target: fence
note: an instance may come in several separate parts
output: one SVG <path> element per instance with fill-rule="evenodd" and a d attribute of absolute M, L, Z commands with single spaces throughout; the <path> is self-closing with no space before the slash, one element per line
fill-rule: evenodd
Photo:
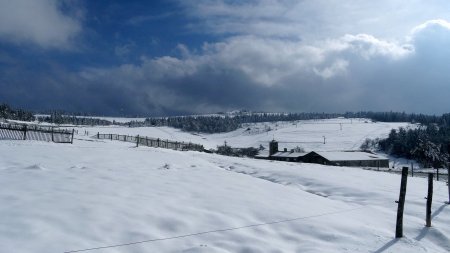
<path fill-rule="evenodd" d="M 98 139 L 102 139 L 115 140 L 127 142 L 136 143 L 137 146 L 141 145 L 151 147 L 165 148 L 167 149 L 182 150 L 203 151 L 204 149 L 203 145 L 193 143 L 189 142 L 181 142 L 161 139 L 159 138 L 153 138 L 147 137 L 133 136 L 113 134 L 103 134 L 97 133 L 96 138 Z"/>
<path fill-rule="evenodd" d="M 34 125 L 30 125 L 10 124 L 0 123 L 0 140 L 32 140 L 53 142 L 58 143 L 73 143 L 73 131 L 56 129 L 52 127 L 42 127 Z"/>
<path fill-rule="evenodd" d="M 430 173 L 431 173 L 437 176 L 435 177 L 439 182 L 440 178 L 441 180 L 445 180 L 447 177 L 448 170 L 444 168 L 440 168 L 442 169 L 418 169 L 410 170 L 409 176 L 416 177 L 422 177 L 427 178 Z M 381 169 L 366 167 L 362 169 L 368 170 L 386 172 L 394 174 L 401 174 L 402 172 L 401 170 Z"/>

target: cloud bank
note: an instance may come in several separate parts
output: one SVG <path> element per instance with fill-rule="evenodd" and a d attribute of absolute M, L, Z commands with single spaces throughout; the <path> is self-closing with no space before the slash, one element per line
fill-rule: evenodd
<path fill-rule="evenodd" d="M 156 58 L 142 58 L 140 64 L 125 64 L 110 68 L 86 68 L 75 74 L 58 74 L 58 79 L 38 77 L 36 90 L 51 90 L 66 94 L 62 100 L 75 106 L 71 109 L 88 111 L 90 107 L 100 111 L 115 114 L 119 112 L 166 114 L 199 113 L 240 108 L 258 110 L 301 111 L 391 110 L 410 111 L 430 113 L 443 113 L 450 107 L 450 103 L 443 90 L 449 90 L 449 73 L 446 69 L 450 51 L 447 46 L 450 42 L 450 31 L 447 21 L 429 21 L 412 30 L 410 37 L 403 44 L 379 39 L 367 34 L 347 35 L 338 38 L 319 41 L 313 44 L 277 38 L 272 39 L 255 36 L 236 36 L 217 43 L 205 43 L 200 51 L 194 53 L 182 45 L 177 46 L 181 52 L 179 57 L 168 56 Z M 83 96 L 89 103 L 89 107 L 79 100 Z M 57 83 L 64 83 L 65 87 L 59 87 Z M 39 97 L 52 97 L 42 93 Z"/>
<path fill-rule="evenodd" d="M 450 92 L 448 61 L 450 54 L 450 19 L 425 19 L 443 11 L 434 4 L 426 6 L 420 1 L 407 2 L 415 8 L 382 18 L 387 10 L 401 7 L 406 2 L 384 0 L 379 3 L 362 3 L 350 0 L 347 5 L 337 1 L 226 1 L 200 1 L 179 2 L 189 20 L 186 25 L 187 31 L 220 35 L 217 39 L 204 42 L 196 46 L 180 43 L 173 49 L 173 54 L 156 57 L 143 54 L 138 62 L 127 62 L 128 57 L 139 45 L 131 43 L 115 46 L 112 54 L 125 62 L 111 66 L 83 65 L 72 70 L 55 60 L 38 61 L 40 68 L 27 68 L 26 61 L 0 50 L 0 101 L 12 102 L 20 106 L 49 109 L 64 105 L 63 109 L 113 115 L 124 114 L 159 115 L 170 114 L 205 113 L 238 109 L 247 109 L 261 111 L 315 111 L 338 112 L 363 110 L 419 112 L 437 114 L 448 112 L 450 101 L 447 96 Z M 33 43 L 49 50 L 65 48 L 81 30 L 80 20 L 62 11 L 55 1 L 36 1 L 35 4 L 46 10 L 47 16 L 32 26 L 18 17 L 6 17 L 13 28 L 0 28 L 0 39 L 9 43 Z M 43 31 L 35 34 L 34 25 Z M 398 22 L 398 18 L 403 18 L 406 22 Z M 23 2 L 17 1 L 14 6 Z"/>
<path fill-rule="evenodd" d="M 80 33 L 82 29 L 80 19 L 81 12 L 74 12 L 71 8 L 73 4 L 68 1 L 46 0 L 37 0 L 33 1 L 21 0 L 0 0 L 0 39 L 9 42 L 16 44 L 26 44 L 37 45 L 43 48 L 48 48 L 67 49 L 73 46 L 72 42 L 75 37 Z M 72 11 L 71 16 L 61 10 L 65 8 L 69 11 Z"/>

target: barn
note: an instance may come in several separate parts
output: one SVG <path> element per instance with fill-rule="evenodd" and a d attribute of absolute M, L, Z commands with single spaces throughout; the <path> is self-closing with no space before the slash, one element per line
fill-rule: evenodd
<path fill-rule="evenodd" d="M 337 166 L 360 167 L 368 167 L 389 168 L 389 159 L 380 155 L 374 154 L 369 152 L 353 151 L 326 152 L 312 151 L 308 153 L 304 153 L 288 151 L 285 147 L 283 151 L 279 151 L 278 146 L 278 141 L 272 140 L 269 144 L 269 152 L 267 153 L 257 155 L 255 158 L 260 159 L 267 159 L 279 161 L 296 162 L 312 163 Z"/>
<path fill-rule="evenodd" d="M 332 152 L 315 152 L 313 151 L 303 156 L 301 161 L 307 163 L 315 163 L 319 164 L 340 166 L 359 167 L 380 167 L 389 168 L 389 159 L 385 157 L 375 154 L 367 152 L 352 151 Z"/>

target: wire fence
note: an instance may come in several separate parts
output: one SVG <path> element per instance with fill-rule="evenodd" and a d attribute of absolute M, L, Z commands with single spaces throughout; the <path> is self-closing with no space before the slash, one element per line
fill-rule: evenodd
<path fill-rule="evenodd" d="M 448 169 L 444 168 L 438 169 L 429 168 L 431 169 L 415 169 L 413 172 L 410 168 L 409 171 L 408 176 L 413 177 L 421 177 L 426 178 L 431 173 L 435 175 L 434 181 L 435 180 L 440 181 L 444 181 L 448 180 Z M 395 174 L 402 174 L 401 170 L 388 169 L 382 168 L 383 169 L 377 168 L 369 167 L 365 167 L 362 169 L 374 171 L 385 172 Z"/>
<path fill-rule="evenodd" d="M 324 213 L 314 215 L 299 217 L 288 219 L 267 222 L 236 227 L 232 227 L 220 229 L 206 231 L 181 235 L 169 237 L 161 238 L 157 238 L 139 241 L 123 243 L 119 244 L 111 245 L 96 247 L 74 250 L 66 251 L 62 253 L 71 253 L 91 251 L 115 248 L 128 246 L 147 243 L 177 239 L 202 235 L 216 233 L 220 233 L 239 230 L 243 229 L 256 227 L 273 225 L 283 223 L 292 222 L 326 216 L 350 212 L 368 207 L 366 206 L 361 206 L 359 207 L 353 208 Z"/>
<path fill-rule="evenodd" d="M 166 139 L 155 138 L 137 135 L 137 136 L 122 135 L 116 134 L 105 134 L 97 133 L 96 138 L 99 139 L 104 139 L 121 141 L 135 143 L 137 147 L 140 145 L 144 146 L 162 148 L 187 151 L 187 150 L 196 151 L 204 151 L 203 145 L 193 143 L 189 142 L 184 142 L 174 141 Z"/>
<path fill-rule="evenodd" d="M 4 123 L 0 123 L 0 140 L 28 140 L 45 141 L 59 143 L 73 143 L 73 138 L 74 130 L 70 131 L 68 130 L 56 129 L 53 127 L 45 127 L 34 125 L 8 124 Z"/>

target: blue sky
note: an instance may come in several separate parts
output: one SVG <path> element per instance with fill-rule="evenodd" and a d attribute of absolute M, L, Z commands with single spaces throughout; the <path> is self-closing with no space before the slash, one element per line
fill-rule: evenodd
<path fill-rule="evenodd" d="M 378 1 L 338 0 L 256 0 L 242 1 L 220 0 L 113 1 L 41 0 L 0 0 L 0 101 L 35 110 L 59 109 L 108 115 L 171 115 L 245 109 L 260 111 L 314 111 L 337 112 L 367 110 L 416 112 L 434 114 L 448 113 L 450 106 L 450 46 L 450 3 L 444 0 L 418 1 L 382 0 Z"/>

